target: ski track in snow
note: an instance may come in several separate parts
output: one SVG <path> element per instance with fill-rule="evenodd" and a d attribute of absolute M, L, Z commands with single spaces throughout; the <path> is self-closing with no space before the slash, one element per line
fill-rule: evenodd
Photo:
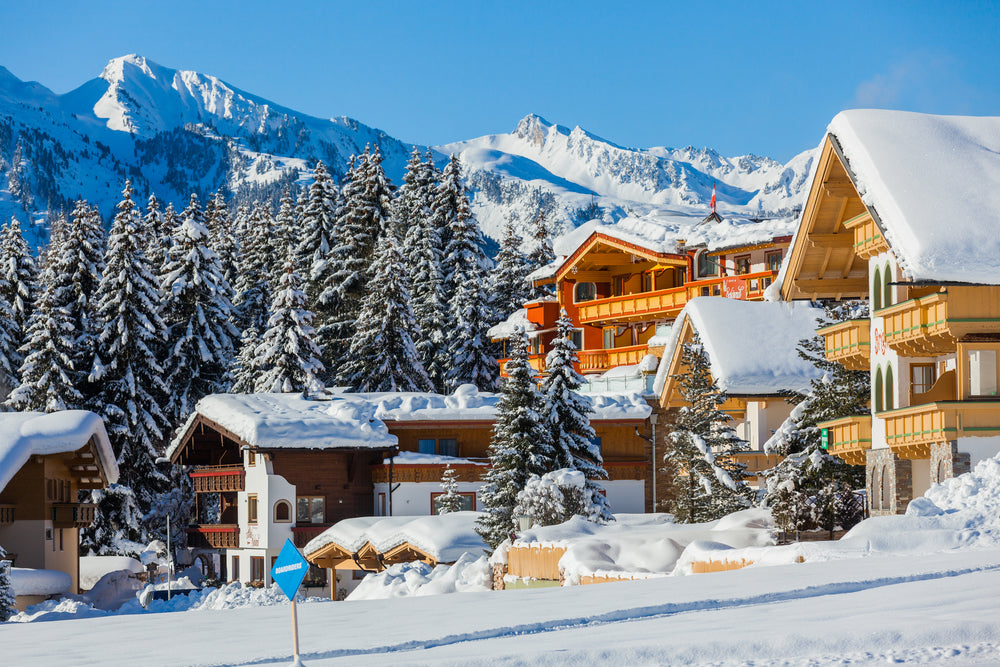
<path fill-rule="evenodd" d="M 994 565 L 903 576 L 827 584 L 735 599 L 707 599 L 684 603 L 670 603 L 619 610 L 588 617 L 573 617 L 537 623 L 507 626 L 467 633 L 454 634 L 431 639 L 357 649 L 349 649 L 303 653 L 301 657 L 306 665 L 311 661 L 403 653 L 456 645 L 462 643 L 563 631 L 658 619 L 693 612 L 740 608 L 836 595 L 842 595 L 914 582 L 950 578 L 980 572 L 1000 572 L 1000 565 Z M 901 650 L 883 654 L 863 653 L 833 657 L 814 656 L 786 661 L 729 661 L 705 663 L 719 665 L 810 665 L 912 662 L 937 662 L 947 658 L 966 658 L 989 655 L 989 662 L 1000 660 L 997 643 L 987 642 L 974 646 L 951 646 Z M 200 667 L 285 664 L 292 656 L 283 656 L 236 663 L 206 663 Z M 523 662 L 523 658 L 517 658 L 512 664 Z M 414 656 L 418 661 L 426 659 Z"/>

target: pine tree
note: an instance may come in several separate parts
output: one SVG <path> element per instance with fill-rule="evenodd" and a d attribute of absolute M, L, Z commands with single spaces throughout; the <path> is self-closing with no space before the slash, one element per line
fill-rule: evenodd
<path fill-rule="evenodd" d="M 166 227 L 164 215 L 160 208 L 159 200 L 152 193 L 147 202 L 146 212 L 143 227 L 145 234 L 143 246 L 143 252 L 153 261 L 159 253 L 160 245 L 164 236 L 169 236 L 171 228 Z M 158 265 L 154 261 L 154 266 Z"/>
<path fill-rule="evenodd" d="M 28 245 L 22 235 L 20 222 L 14 217 L 2 231 L 0 242 L 0 299 L 10 305 L 13 328 L 9 333 L 16 349 L 20 349 L 27 340 L 27 329 L 36 294 L 38 273 L 37 266 Z M 24 359 L 18 352 L 11 361 L 17 368 Z"/>
<path fill-rule="evenodd" d="M 357 332 L 352 340 L 347 362 L 344 366 L 342 382 L 361 392 L 384 391 L 429 391 L 433 388 L 418 356 L 413 340 L 419 335 L 409 300 L 409 284 L 401 262 L 397 243 L 390 227 L 385 230 L 375 260 L 370 269 L 369 291 L 356 324 Z"/>
<path fill-rule="evenodd" d="M 275 257 L 284 256 L 276 253 L 276 237 L 274 225 L 265 208 L 255 204 L 252 212 L 246 220 L 242 234 L 244 240 L 235 289 L 236 293 L 235 304 L 237 316 L 241 329 L 254 328 L 259 332 L 265 329 L 272 297 L 271 280 L 271 269 L 276 264 Z"/>
<path fill-rule="evenodd" d="M 811 381 L 811 390 L 805 395 L 791 394 L 788 401 L 795 405 L 790 415 L 765 445 L 765 451 L 784 457 L 775 468 L 765 472 L 768 487 L 763 502 L 777 515 L 785 517 L 785 532 L 821 527 L 831 530 L 837 525 L 847 530 L 863 517 L 860 505 L 852 502 L 853 490 L 864 485 L 864 466 L 853 466 L 821 449 L 821 430 L 818 423 L 855 415 L 869 415 L 870 377 L 869 371 L 850 371 L 840 364 L 826 359 L 824 339 L 819 336 L 799 342 L 799 355 L 810 362 L 822 372 L 822 378 Z M 820 325 L 825 326 L 848 320 L 869 317 L 866 302 L 849 301 L 828 308 Z"/>
<path fill-rule="evenodd" d="M 91 491 L 90 501 L 97 505 L 94 522 L 80 530 L 80 546 L 81 554 L 90 555 L 123 555 L 137 558 L 143 547 L 149 541 L 143 520 L 143 513 L 138 504 L 136 496 L 131 487 L 119 483 L 110 485 L 106 488 Z"/>
<path fill-rule="evenodd" d="M 253 393 L 256 386 L 257 378 L 263 373 L 263 369 L 258 366 L 259 360 L 257 354 L 257 349 L 261 342 L 261 335 L 259 330 L 252 325 L 244 330 L 240 342 L 239 352 L 234 362 L 229 377 L 231 385 L 230 389 L 231 393 Z"/>
<path fill-rule="evenodd" d="M 444 493 L 437 498 L 437 510 L 438 514 L 445 514 L 460 511 L 462 510 L 462 497 L 458 492 L 458 481 L 456 472 L 449 463 L 443 473 L 440 486 Z"/>
<path fill-rule="evenodd" d="M 0 547 L 0 623 L 5 622 L 16 612 L 15 601 L 15 597 L 9 569 L 10 561 L 6 560 L 7 554 L 1 544 Z"/>
<path fill-rule="evenodd" d="M 317 162 L 308 192 L 308 196 L 301 220 L 302 238 L 297 249 L 296 265 L 301 267 L 309 286 L 308 291 L 313 304 L 321 291 L 326 267 L 330 254 L 336 243 L 336 204 L 337 192 L 323 162 Z"/>
<path fill-rule="evenodd" d="M 534 220 L 533 225 L 532 246 L 526 258 L 529 274 L 548 265 L 555 260 L 552 242 L 552 234 L 546 222 L 546 216 L 544 211 L 539 211 Z M 542 285 L 532 288 L 531 299 L 541 299 L 553 296 L 553 285 Z"/>
<path fill-rule="evenodd" d="M 554 451 L 553 469 L 563 468 L 577 470 L 586 478 L 585 491 L 587 502 L 596 509 L 595 520 L 608 521 L 614 520 L 605 497 L 595 480 L 608 479 L 603 463 L 600 447 L 595 443 L 596 434 L 589 421 L 590 401 L 576 392 L 585 383 L 583 378 L 574 368 L 573 364 L 578 363 L 575 345 L 570 337 L 575 327 L 563 309 L 557 323 L 557 332 L 546 360 L 546 374 L 540 389 L 543 401 L 540 415 L 548 437 L 547 441 Z"/>
<path fill-rule="evenodd" d="M 143 514 L 152 506 L 156 496 L 170 483 L 154 466 L 155 448 L 162 443 L 167 422 L 161 407 L 168 394 L 163 372 L 153 352 L 164 338 L 165 327 L 157 311 L 158 291 L 148 260 L 139 244 L 142 240 L 141 221 L 133 201 L 131 183 L 127 181 L 112 226 L 105 259 L 106 268 L 96 294 L 96 310 L 100 333 L 90 381 L 96 383 L 97 392 L 92 401 L 93 409 L 103 417 L 119 466 L 119 484 L 135 494 L 134 503 Z M 118 495 L 106 494 L 95 498 L 101 523 L 107 526 L 118 526 L 131 531 L 140 529 L 130 524 L 134 518 L 128 505 Z M 98 550 L 99 544 L 92 540 L 87 546 Z"/>
<path fill-rule="evenodd" d="M 492 306 L 499 318 L 505 318 L 525 305 L 533 296 L 526 279 L 528 271 L 527 259 L 520 250 L 521 239 L 511 219 L 505 226 L 500 252 L 496 256 L 495 267 L 490 276 L 490 290 L 493 301 Z"/>
<path fill-rule="evenodd" d="M 295 269 L 294 259 L 290 254 L 285 263 L 285 275 L 281 290 L 275 294 L 267 329 L 256 349 L 256 359 L 254 366 L 262 371 L 255 384 L 255 391 L 276 393 L 313 392 L 323 390 L 323 384 L 320 378 L 325 369 L 319 358 L 320 352 L 314 341 L 315 331 L 312 326 L 314 315 L 307 307 L 306 294 L 301 290 L 302 281 Z"/>
<path fill-rule="evenodd" d="M 290 188 L 286 187 L 283 192 L 273 226 L 274 236 L 271 244 L 274 252 L 273 258 L 287 257 L 288 253 L 295 247 L 299 234 L 299 221 L 296 217 L 296 209 Z M 280 287 L 281 282 L 283 265 L 273 261 L 269 264 L 273 267 L 270 273 L 270 287 L 272 291 Z"/>
<path fill-rule="evenodd" d="M 485 512 L 477 521 L 476 531 L 493 550 L 516 529 L 513 513 L 518 494 L 525 486 L 531 475 L 541 475 L 551 470 L 554 452 L 549 444 L 548 434 L 541 422 L 540 412 L 541 400 L 534 378 L 534 371 L 528 363 L 527 337 L 520 329 L 512 337 L 511 357 L 506 365 L 507 377 L 497 404 L 493 436 L 489 448 L 490 467 L 486 473 L 480 497 Z"/>
<path fill-rule="evenodd" d="M 671 445 L 663 458 L 674 474 L 676 495 L 668 504 L 668 509 L 679 521 L 687 523 L 710 521 L 748 506 L 751 492 L 743 480 L 743 466 L 736 461 L 735 455 L 746 448 L 746 443 L 737 437 L 731 424 L 731 418 L 719 409 L 726 399 L 711 376 L 709 358 L 696 333 L 691 342 L 683 344 L 681 362 L 684 371 L 676 376 L 681 394 L 686 405 L 680 409 L 670 437 Z"/>
<path fill-rule="evenodd" d="M 209 233 L 209 246 L 216 254 L 226 284 L 231 286 L 235 284 L 238 273 L 238 264 L 241 253 L 239 238 L 234 232 L 234 226 L 229 213 L 221 186 L 210 201 L 211 207 L 210 211 L 206 211 L 206 218 L 205 222 Z M 259 206 L 266 208 L 266 204 L 260 202 Z M 228 294 L 231 301 L 234 295 Z"/>
<path fill-rule="evenodd" d="M 225 391 L 225 374 L 234 355 L 234 341 L 240 334 L 232 323 L 232 307 L 229 297 L 231 289 L 226 281 L 217 255 L 209 246 L 209 232 L 202 219 L 196 196 L 192 194 L 191 201 L 174 233 L 170 261 L 161 282 L 162 303 L 161 310 L 167 329 L 167 356 L 163 364 L 171 398 L 167 415 L 175 425 L 193 411 L 195 403 L 206 395 Z"/>

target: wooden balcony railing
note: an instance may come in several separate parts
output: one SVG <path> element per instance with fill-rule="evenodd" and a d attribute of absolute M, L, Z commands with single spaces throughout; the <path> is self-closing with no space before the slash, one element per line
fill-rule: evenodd
<path fill-rule="evenodd" d="M 830 361 L 838 362 L 849 370 L 868 370 L 870 366 L 870 319 L 859 319 L 839 323 L 821 328 L 816 332 L 825 338 L 825 356 Z"/>
<path fill-rule="evenodd" d="M 545 369 L 545 362 L 547 355 L 547 353 L 529 355 L 528 360 L 529 366 L 535 370 L 539 374 L 544 373 Z M 507 377 L 505 366 L 510 359 L 508 358 L 503 358 L 498 360 L 500 367 L 502 377 Z"/>
<path fill-rule="evenodd" d="M 12 524 L 15 519 L 15 505 L 9 504 L 0 504 L 0 526 Z"/>
<path fill-rule="evenodd" d="M 886 440 L 890 448 L 901 458 L 929 458 L 931 443 L 954 441 L 960 437 L 988 437 L 1000 435 L 1000 401 L 995 400 L 979 401 L 946 401 L 910 406 L 880 413 L 878 417 L 885 419 Z"/>
<path fill-rule="evenodd" d="M 200 493 L 236 492 L 245 490 L 245 470 L 240 466 L 229 465 L 225 466 L 198 466 L 189 474 L 194 492 Z"/>
<path fill-rule="evenodd" d="M 770 454 L 754 451 L 756 452 L 741 452 L 735 455 L 736 461 L 746 466 L 745 473 L 746 477 L 756 477 L 761 472 L 771 469 L 781 461 L 782 457 L 776 454 Z"/>
<path fill-rule="evenodd" d="M 847 463 L 853 465 L 861 465 L 866 463 L 866 452 L 872 447 L 871 423 L 872 415 L 857 415 L 820 423 L 818 426 L 826 431 L 827 450 L 830 454 L 840 457 Z"/>
<path fill-rule="evenodd" d="M 237 524 L 199 524 L 187 527 L 189 545 L 193 547 L 214 549 L 239 548 L 239 529 Z"/>
<path fill-rule="evenodd" d="M 51 519 L 55 528 L 82 528 L 91 525 L 95 519 L 96 505 L 89 503 L 56 503 L 51 505 Z"/>
<path fill-rule="evenodd" d="M 581 372 L 587 372 L 604 371 L 618 366 L 638 364 L 648 353 L 648 345 L 642 344 L 627 347 L 599 350 L 583 350 L 578 352 Z"/>
<path fill-rule="evenodd" d="M 854 238 L 853 250 L 860 259 L 868 259 L 888 250 L 888 245 L 870 213 L 866 212 L 842 223 L 847 230 L 853 230 Z"/>
<path fill-rule="evenodd" d="M 944 291 L 902 302 L 876 311 L 875 315 L 882 317 L 885 341 L 888 347 L 905 356 L 937 356 L 955 351 L 958 340 L 969 334 L 978 333 L 1000 333 L 1000 287 L 979 287 L 951 286 Z"/>
<path fill-rule="evenodd" d="M 717 277 L 691 282 L 681 286 L 648 292 L 635 293 L 590 301 L 578 304 L 578 321 L 582 324 L 594 324 L 604 322 L 624 322 L 643 321 L 655 318 L 674 319 L 690 299 L 700 296 L 722 295 L 742 299 L 759 299 L 778 272 L 768 271 L 729 277 Z"/>
<path fill-rule="evenodd" d="M 292 528 L 293 538 L 293 542 L 296 547 L 301 548 L 305 546 L 310 541 L 329 528 L 331 524 L 329 525 L 310 525 L 296 526 Z"/>

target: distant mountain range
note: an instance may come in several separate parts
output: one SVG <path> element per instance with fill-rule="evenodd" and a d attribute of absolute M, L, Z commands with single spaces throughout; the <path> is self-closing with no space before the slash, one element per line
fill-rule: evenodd
<path fill-rule="evenodd" d="M 71 202 L 82 196 L 111 216 L 125 178 L 131 178 L 138 192 L 182 205 L 193 191 L 203 198 L 223 185 L 239 198 L 275 197 L 288 182 L 307 179 L 316 160 L 323 160 L 336 178 L 346 172 L 349 158 L 369 145 L 380 147 L 387 175 L 398 185 L 412 146 L 348 117 L 323 119 L 303 114 L 229 85 L 214 76 L 164 67 L 135 54 L 112 59 L 99 76 L 60 96 L 36 82 L 23 82 L 0 66 L 0 216 L 32 221 L 27 230 L 35 245 L 45 241 L 48 213 L 71 208 Z M 430 148 L 442 162 L 452 153 L 460 154 L 473 195 L 473 206 L 484 232 L 496 239 L 509 217 L 525 227 L 542 210 L 556 226 L 567 229 L 595 216 L 613 220 L 628 214 L 644 214 L 660 210 L 705 212 L 715 183 L 721 212 L 762 218 L 791 216 L 801 205 L 813 152 L 801 153 L 784 166 L 768 158 L 750 155 L 727 158 L 710 149 L 623 148 L 580 129 L 553 125 L 537 115 L 528 115 L 510 132 Z"/>

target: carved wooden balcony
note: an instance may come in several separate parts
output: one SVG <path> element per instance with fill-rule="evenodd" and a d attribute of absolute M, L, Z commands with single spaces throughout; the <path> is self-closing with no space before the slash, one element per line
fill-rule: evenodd
<path fill-rule="evenodd" d="M 9 504 L 0 504 L 0 526 L 8 525 L 13 523 L 15 519 L 15 505 Z"/>
<path fill-rule="evenodd" d="M 191 479 L 194 493 L 202 493 L 238 492 L 245 490 L 245 470 L 240 466 L 229 465 L 227 466 L 203 466 L 195 467 L 189 475 Z"/>
<path fill-rule="evenodd" d="M 637 364 L 649 353 L 647 344 L 636 345 L 618 348 L 598 350 L 583 350 L 578 352 L 579 364 L 581 372 L 588 372 L 603 371 L 620 366 Z"/>
<path fill-rule="evenodd" d="M 601 322 L 627 322 L 647 320 L 654 317 L 675 317 L 682 310 L 688 299 L 688 290 L 683 286 L 661 290 L 624 295 L 590 301 L 578 305 L 578 321 L 582 324 L 593 324 Z"/>
<path fill-rule="evenodd" d="M 821 328 L 816 332 L 825 338 L 825 355 L 828 360 L 839 363 L 849 370 L 868 370 L 870 366 L 870 319 L 858 319 L 839 323 Z"/>
<path fill-rule="evenodd" d="M 216 549 L 239 548 L 239 529 L 237 524 L 199 524 L 187 527 L 189 547 Z"/>
<path fill-rule="evenodd" d="M 856 415 L 820 423 L 819 427 L 828 431 L 828 452 L 832 455 L 837 456 L 852 465 L 863 465 L 866 461 L 866 452 L 872 447 L 871 423 L 872 415 Z"/>
<path fill-rule="evenodd" d="M 983 287 L 951 286 L 939 292 L 886 307 L 874 313 L 883 318 L 884 339 L 887 346 L 904 356 L 937 356 L 955 351 L 958 340 L 969 334 L 1000 333 L 1000 287 Z"/>
<path fill-rule="evenodd" d="M 971 401 L 944 401 L 916 405 L 884 412 L 877 415 L 885 420 L 886 441 L 893 452 L 902 458 L 929 458 L 931 443 L 954 441 L 960 437 L 990 437 L 1000 435 L 1000 400 L 975 400 Z"/>
<path fill-rule="evenodd" d="M 860 259 L 868 259 L 888 250 L 889 247 L 880 230 L 871 215 L 867 211 L 844 222 L 843 226 L 847 229 L 853 231 L 854 237 L 853 251 Z"/>
<path fill-rule="evenodd" d="M 96 505 L 89 503 L 55 503 L 51 505 L 51 519 L 55 528 L 82 528 L 91 525 L 95 519 Z"/>

